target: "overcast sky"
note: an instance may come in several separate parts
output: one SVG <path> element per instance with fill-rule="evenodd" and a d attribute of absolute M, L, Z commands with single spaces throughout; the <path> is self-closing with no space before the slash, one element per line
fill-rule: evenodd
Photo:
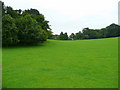
<path fill-rule="evenodd" d="M 71 32 L 75 33 L 82 30 L 82 29 L 87 27 L 95 29 L 97 29 L 105 27 L 113 23 L 118 23 L 118 1 L 120 0 L 2 0 L 5 4 L 7 6 L 12 6 L 14 10 L 15 9 L 20 9 L 24 10 L 27 9 L 34 8 L 38 10 L 45 16 L 46 20 L 50 21 L 50 23 L 52 30 L 55 33 L 53 34 L 58 34 L 62 31 L 64 32 L 68 32 L 68 34 L 73 33 Z"/>

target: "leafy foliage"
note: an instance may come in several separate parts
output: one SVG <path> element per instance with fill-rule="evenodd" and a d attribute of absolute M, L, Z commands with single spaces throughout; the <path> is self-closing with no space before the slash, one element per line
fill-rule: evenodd
<path fill-rule="evenodd" d="M 18 34 L 18 38 L 19 38 L 21 44 L 29 44 L 36 43 L 41 41 L 45 41 L 47 38 L 47 34 L 46 36 L 44 29 L 43 31 L 37 21 L 33 19 L 30 15 L 26 15 L 26 16 L 19 18 L 16 20 L 16 24 L 19 30 Z"/>
<path fill-rule="evenodd" d="M 59 37 L 61 41 L 62 40 L 68 40 L 68 37 L 67 33 L 65 33 L 61 32 Z"/>
<path fill-rule="evenodd" d="M 39 11 L 36 9 L 31 9 L 33 8 L 26 10 L 25 9 L 24 13 L 35 15 L 40 15 Z"/>
<path fill-rule="evenodd" d="M 48 39 L 46 38 L 50 38 L 52 37 L 52 33 L 49 23 L 48 25 L 49 21 L 45 20 L 45 19 L 44 15 L 40 14 L 40 12 L 36 9 L 30 9 L 22 11 L 21 9 L 15 10 L 11 7 L 10 6 L 6 6 L 5 7 L 4 2 L 2 2 L 3 21 L 3 36 L 2 34 L 3 40 L 3 46 L 16 45 L 22 44 L 23 45 L 27 45 L 34 44 L 46 41 Z"/>
<path fill-rule="evenodd" d="M 119 26 L 115 24 L 111 24 L 110 26 L 106 27 L 107 33 L 107 37 L 115 37 L 120 35 L 120 26 Z"/>
<path fill-rule="evenodd" d="M 75 39 L 75 36 L 73 32 L 70 36 L 70 39 L 73 40 Z"/>
<path fill-rule="evenodd" d="M 73 33 L 69 36 L 71 40 L 75 40 L 86 39 L 94 39 L 103 38 L 116 37 L 120 36 L 120 26 L 116 24 L 112 24 L 106 27 L 107 28 L 97 29 L 93 29 L 85 28 L 81 31 L 83 32 L 79 31 L 79 32 L 75 34 Z"/>
<path fill-rule="evenodd" d="M 2 19 L 3 28 L 2 35 L 2 40 L 3 38 L 2 42 L 3 40 L 2 44 L 6 46 L 9 45 L 14 45 L 18 43 L 19 42 L 17 34 L 18 34 L 18 30 L 15 24 L 15 20 L 8 14 L 9 15 L 4 15 Z"/>
<path fill-rule="evenodd" d="M 89 29 L 88 27 L 83 29 L 84 30 L 77 32 L 79 33 L 70 33 L 72 34 L 68 37 L 67 33 L 63 34 L 65 33 L 61 32 L 60 35 L 55 35 L 54 34 L 53 39 L 66 40 L 74 40 L 89 39 L 94 39 L 105 38 L 116 37 L 120 36 L 120 26 L 116 24 L 114 24 L 114 23 L 110 25 L 105 28 L 97 29 Z"/>

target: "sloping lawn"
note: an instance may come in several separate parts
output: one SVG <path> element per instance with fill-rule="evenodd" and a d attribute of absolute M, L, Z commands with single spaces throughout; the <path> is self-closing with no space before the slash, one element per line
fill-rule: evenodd
<path fill-rule="evenodd" d="M 69 41 L 49 40 L 41 45 L 38 46 L 20 47 L 3 48 L 3 88 L 117 88 L 118 86 L 118 38 L 109 38 L 107 39 L 99 39 L 85 40 Z"/>

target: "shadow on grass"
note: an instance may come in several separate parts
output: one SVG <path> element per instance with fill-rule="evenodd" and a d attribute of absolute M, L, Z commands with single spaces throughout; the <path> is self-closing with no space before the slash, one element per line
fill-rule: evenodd
<path fill-rule="evenodd" d="M 41 43 L 33 44 L 25 45 L 23 44 L 19 45 L 7 46 L 2 46 L 3 49 L 8 49 L 21 48 L 31 48 L 32 47 L 33 48 L 46 46 L 46 44 L 44 44 L 50 42 L 48 41 Z"/>

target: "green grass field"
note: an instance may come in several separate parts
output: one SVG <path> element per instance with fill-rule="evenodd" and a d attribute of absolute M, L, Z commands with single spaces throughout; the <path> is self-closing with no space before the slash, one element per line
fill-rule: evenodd
<path fill-rule="evenodd" d="M 3 49 L 3 88 L 117 88 L 118 86 L 118 38 L 109 38 L 107 39 L 85 40 L 69 41 L 49 40 L 41 45 L 39 46 L 20 47 L 4 48 Z"/>

